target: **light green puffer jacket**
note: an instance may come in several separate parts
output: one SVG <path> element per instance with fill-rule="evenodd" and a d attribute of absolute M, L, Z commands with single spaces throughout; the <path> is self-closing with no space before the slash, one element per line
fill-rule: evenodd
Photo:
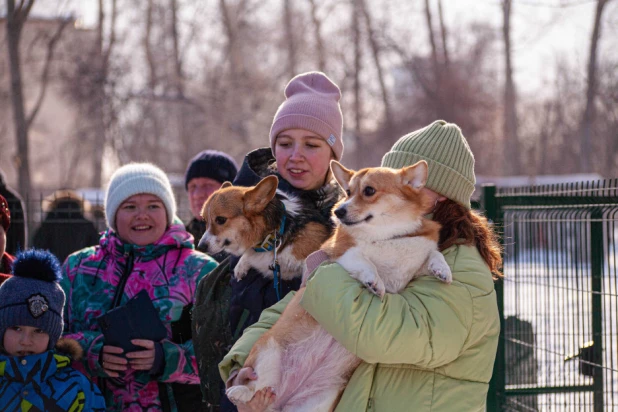
<path fill-rule="evenodd" d="M 349 350 L 364 360 L 354 373 L 335 411 L 411 411 L 420 412 L 485 411 L 486 397 L 495 358 L 500 328 L 498 311 L 492 276 L 476 248 L 468 246 L 454 246 L 442 252 L 453 273 L 453 284 L 447 285 L 432 277 L 421 277 L 412 282 L 399 294 L 386 294 L 382 302 L 364 288 L 337 264 L 322 264 L 309 281 L 301 305 L 330 333 Z M 273 325 L 291 298 L 291 294 L 280 302 L 262 313 L 260 320 L 246 331 L 219 365 L 222 378 L 226 381 L 231 372 L 243 364 L 254 342 Z"/>

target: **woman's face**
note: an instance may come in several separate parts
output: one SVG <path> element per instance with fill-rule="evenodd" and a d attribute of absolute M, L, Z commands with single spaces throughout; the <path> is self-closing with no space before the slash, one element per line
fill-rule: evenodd
<path fill-rule="evenodd" d="M 211 178 L 203 177 L 197 177 L 190 180 L 187 186 L 190 208 L 194 217 L 200 220 L 201 216 L 201 210 L 203 205 L 210 196 L 221 187 L 222 183 L 219 182 Z"/>
<path fill-rule="evenodd" d="M 333 157 L 333 153 L 330 147 L 325 140 L 314 133 L 301 129 L 290 129 L 282 132 L 277 136 L 275 143 L 275 157 L 279 174 L 294 187 L 303 190 L 314 190 L 319 188 L 324 185 L 327 175 L 329 171 L 330 161 Z"/>
<path fill-rule="evenodd" d="M 116 226 L 118 235 L 123 241 L 140 246 L 152 244 L 159 240 L 165 232 L 167 228 L 167 213 L 164 204 L 157 196 L 150 194 L 137 194 L 126 199 L 120 206 L 116 214 Z"/>

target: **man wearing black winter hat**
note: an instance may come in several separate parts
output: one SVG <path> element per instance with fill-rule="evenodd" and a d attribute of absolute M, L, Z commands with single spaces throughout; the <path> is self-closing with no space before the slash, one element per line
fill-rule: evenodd
<path fill-rule="evenodd" d="M 196 248 L 200 240 L 206 229 L 205 224 L 200 214 L 203 204 L 210 196 L 214 192 L 220 188 L 222 184 L 226 181 L 232 182 L 236 176 L 238 168 L 236 163 L 232 157 L 226 153 L 214 150 L 204 150 L 196 155 L 189 163 L 185 175 L 185 187 L 187 191 L 190 207 L 193 217 L 191 221 L 186 225 L 186 230 L 193 235 Z M 216 255 L 215 259 L 219 260 Z"/>

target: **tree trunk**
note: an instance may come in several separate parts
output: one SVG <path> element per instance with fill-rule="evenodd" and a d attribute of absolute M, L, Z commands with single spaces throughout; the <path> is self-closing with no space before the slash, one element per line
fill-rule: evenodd
<path fill-rule="evenodd" d="M 510 23 L 512 0 L 503 0 L 503 37 L 505 48 L 504 52 L 505 56 L 505 79 L 504 102 L 504 121 L 503 125 L 504 145 L 504 171 L 506 175 L 515 175 L 521 173 L 521 162 L 519 150 L 518 133 L 518 122 L 516 110 L 516 92 L 513 79 L 512 68 L 510 28 Z"/>
<path fill-rule="evenodd" d="M 376 38 L 375 32 L 373 28 L 372 20 L 365 0 L 358 0 L 362 10 L 371 48 L 381 90 L 385 114 L 385 121 L 386 125 L 385 132 L 388 137 L 393 126 L 392 114 L 388 90 L 386 86 L 384 73 L 380 61 L 380 55 L 381 49 Z"/>
<path fill-rule="evenodd" d="M 450 59 L 448 50 L 447 33 L 446 25 L 445 24 L 443 14 L 442 0 L 438 0 L 439 19 L 440 23 L 441 33 L 442 44 L 444 64 L 445 70 L 448 72 L 450 64 Z"/>
<path fill-rule="evenodd" d="M 326 70 L 325 58 L 325 54 L 323 42 L 321 35 L 321 22 L 317 15 L 317 6 L 314 0 L 309 0 L 311 8 L 311 16 L 313 24 L 316 49 L 318 54 L 318 67 L 320 71 L 325 72 Z"/>
<path fill-rule="evenodd" d="M 143 43 L 146 56 L 146 60 L 148 65 L 149 71 L 149 76 L 148 85 L 154 95 L 155 89 L 157 85 L 157 74 L 156 65 L 153 54 L 152 49 L 151 40 L 153 17 L 153 0 L 148 0 L 146 16 L 146 23 L 144 39 Z"/>
<path fill-rule="evenodd" d="M 581 140 L 580 145 L 581 149 L 580 153 L 581 171 L 587 173 L 592 171 L 592 126 L 596 115 L 595 106 L 595 100 L 597 92 L 597 80 L 596 76 L 597 64 L 597 50 L 601 34 L 602 14 L 605 6 L 609 0 L 598 0 L 596 10 L 593 30 L 591 39 L 587 75 L 587 81 L 586 104 L 581 124 Z"/>
<path fill-rule="evenodd" d="M 15 159 L 15 165 L 18 171 L 18 182 L 20 194 L 26 201 L 27 215 L 30 208 L 30 201 L 31 181 L 29 162 L 29 152 L 28 129 L 24 106 L 23 87 L 21 75 L 21 67 L 19 46 L 22 29 L 35 0 L 28 1 L 25 5 L 22 2 L 16 11 L 15 6 L 15 0 L 7 0 L 7 37 L 11 83 L 11 96 L 17 152 Z"/>
<path fill-rule="evenodd" d="M 250 137 L 247 122 L 248 116 L 241 97 L 243 88 L 246 80 L 244 62 L 240 40 L 239 15 L 245 11 L 246 5 L 246 1 L 239 5 L 235 13 L 232 13 L 228 5 L 225 0 L 219 0 L 220 11 L 222 15 L 222 20 L 227 38 L 227 44 L 226 46 L 229 65 L 230 86 L 231 90 L 229 93 L 232 104 L 233 110 L 227 110 L 228 104 L 221 115 L 226 119 L 227 128 L 232 131 L 233 135 L 241 138 L 243 142 L 248 142 Z"/>
<path fill-rule="evenodd" d="M 361 35 L 360 28 L 360 19 L 359 0 L 352 0 L 352 24 L 354 47 L 354 71 L 353 76 L 354 104 L 355 134 L 358 139 L 362 128 L 361 123 L 362 113 L 361 96 L 360 75 L 362 67 Z"/>
<path fill-rule="evenodd" d="M 443 108 L 442 103 L 441 87 L 442 81 L 441 70 L 438 58 L 438 52 L 433 29 L 432 18 L 430 7 L 429 0 L 425 0 L 425 15 L 428 33 L 431 49 L 431 57 L 434 82 L 433 87 L 435 97 L 434 104 L 434 108 L 435 116 L 438 118 L 442 117 L 441 113 Z"/>
<path fill-rule="evenodd" d="M 175 75 L 174 80 L 174 85 L 179 98 L 184 96 L 184 79 L 182 71 L 182 64 L 179 47 L 178 28 L 177 29 L 178 23 L 177 15 L 178 9 L 177 0 L 170 0 L 171 18 L 171 32 L 173 44 L 174 62 L 174 71 Z"/>
<path fill-rule="evenodd" d="M 103 183 L 102 178 L 102 165 L 103 157 L 107 140 L 107 129 L 108 123 L 106 120 L 107 93 L 106 88 L 108 79 L 109 65 L 109 61 L 115 41 L 115 28 L 117 12 L 117 0 L 112 0 L 112 5 L 110 31 L 107 47 L 104 44 L 104 33 L 103 29 L 105 21 L 104 0 L 99 0 L 99 5 L 95 58 L 98 64 L 95 70 L 97 78 L 94 94 L 94 111 L 93 109 L 95 129 L 93 147 L 93 165 L 91 187 L 102 187 Z"/>
<path fill-rule="evenodd" d="M 294 26 L 292 21 L 293 17 L 292 8 L 292 0 L 283 0 L 283 16 L 285 31 L 285 40 L 288 52 L 288 59 L 287 72 L 290 79 L 297 74 L 297 60 L 295 39 Z"/>

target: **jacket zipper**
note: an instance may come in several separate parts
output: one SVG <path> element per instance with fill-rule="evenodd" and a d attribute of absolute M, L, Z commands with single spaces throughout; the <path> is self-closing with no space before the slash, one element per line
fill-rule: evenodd
<path fill-rule="evenodd" d="M 121 300 L 127 281 L 133 269 L 134 263 L 134 253 L 132 248 L 130 251 L 124 253 L 124 255 L 127 259 L 127 264 L 121 278 L 116 290 L 114 296 L 110 310 L 116 308 L 119 304 Z M 103 396 L 107 398 L 109 390 L 106 381 L 107 378 L 100 380 L 102 388 Z"/>
<path fill-rule="evenodd" d="M 127 262 L 126 266 L 115 293 L 111 309 L 118 307 L 122 298 L 126 284 L 131 273 L 133 269 L 134 263 L 134 252 L 132 248 L 129 252 L 125 252 L 125 257 L 127 258 Z"/>

